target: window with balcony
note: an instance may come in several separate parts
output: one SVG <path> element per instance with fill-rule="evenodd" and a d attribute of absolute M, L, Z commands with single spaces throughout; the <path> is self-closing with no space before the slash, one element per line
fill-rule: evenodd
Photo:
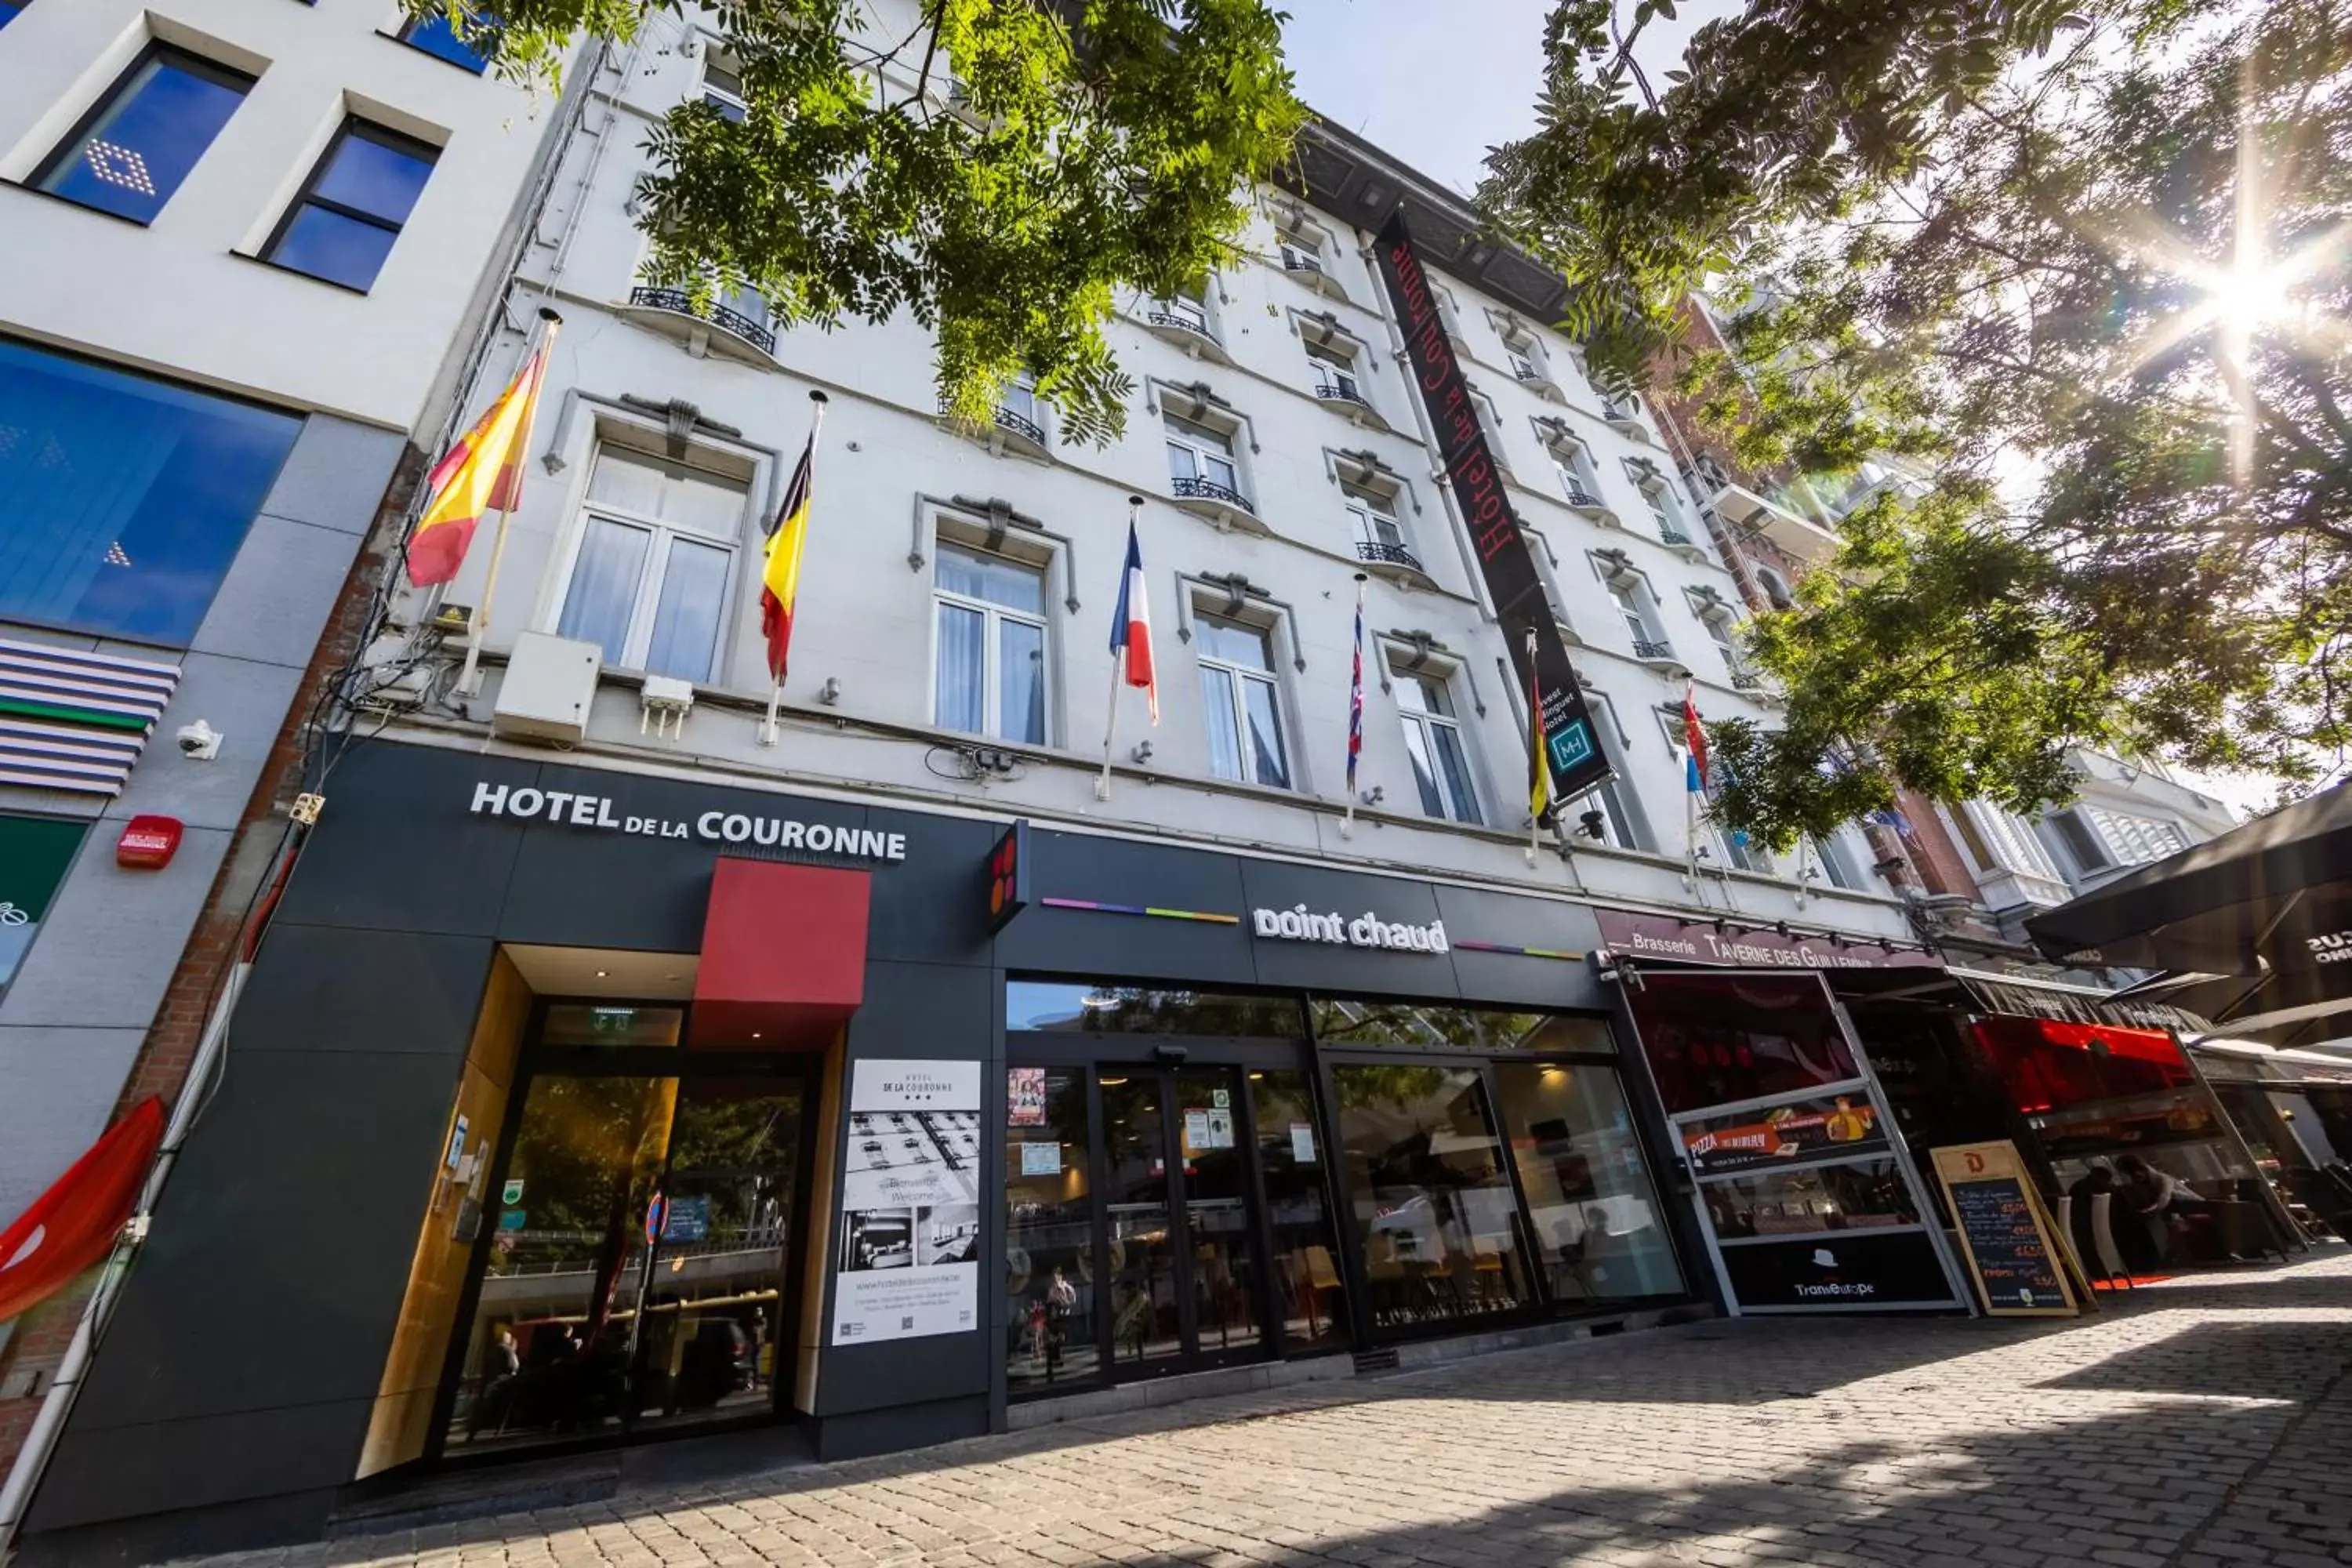
<path fill-rule="evenodd" d="M 1718 600 L 1700 598 L 1693 595 L 1691 602 L 1693 610 L 1711 642 L 1717 647 L 1727 679 L 1736 689 L 1748 689 L 1760 685 L 1760 679 L 1748 668 L 1738 642 L 1738 626 L 1730 607 Z"/>
<path fill-rule="evenodd" d="M 1047 679 L 1044 574 L 1035 567 L 1003 556 L 941 542 L 938 550 L 934 590 L 936 645 L 933 719 L 942 728 L 1035 746 L 1046 742 Z"/>
<path fill-rule="evenodd" d="M 263 258 L 278 266 L 363 293 L 373 286 L 432 173 L 439 153 L 435 147 L 357 118 L 346 119 L 266 247 Z"/>
<path fill-rule="evenodd" d="M 712 110 L 730 121 L 741 122 L 747 112 L 740 74 L 733 62 L 709 50 L 707 43 L 702 79 L 702 101 Z"/>
<path fill-rule="evenodd" d="M 1406 752 L 1412 763 L 1423 814 L 1435 817 L 1474 824 L 1482 820 L 1467 760 L 1462 731 L 1447 680 L 1427 670 L 1416 671 L 1391 667 L 1391 686 L 1400 712 Z"/>
<path fill-rule="evenodd" d="M 1328 237 L 1319 226 L 1299 216 L 1285 216 L 1276 222 L 1276 247 L 1279 258 L 1286 271 L 1308 275 L 1310 279 L 1318 278 L 1327 271 L 1326 262 L 1328 253 Z"/>
<path fill-rule="evenodd" d="M 1834 888 L 1848 891 L 1866 891 L 1870 889 L 1859 860 L 1850 848 L 1848 829 L 1841 829 L 1826 836 L 1811 837 L 1808 841 L 1821 872 Z"/>
<path fill-rule="evenodd" d="M 703 683 L 718 679 L 719 647 L 750 489 L 741 479 L 608 445 L 595 454 L 556 629 L 561 636 L 599 644 L 606 665 Z"/>
<path fill-rule="evenodd" d="M 1639 573 L 1597 558 L 1594 566 L 1629 637 L 1634 657 L 1643 659 L 1665 659 L 1673 657 L 1673 649 L 1654 614 L 1653 592 L 1647 580 Z"/>
<path fill-rule="evenodd" d="M 1670 545 L 1688 545 L 1691 542 L 1689 531 L 1683 520 L 1679 502 L 1667 480 L 1654 468 L 1629 465 L 1629 471 L 1634 479 L 1661 539 Z"/>
<path fill-rule="evenodd" d="M 1307 342 L 1305 347 L 1313 377 L 1312 387 L 1318 399 L 1349 407 L 1370 407 L 1359 374 L 1356 346 L 1347 340 L 1335 337 L 1323 342 Z"/>
<path fill-rule="evenodd" d="M 251 88 L 255 79 L 170 46 L 152 44 L 34 174 L 37 188 L 86 206 L 145 224 L 156 217 Z"/>
<path fill-rule="evenodd" d="M 1521 327 L 1508 326 L 1500 332 L 1507 366 L 1517 379 L 1523 383 L 1549 383 L 1550 379 L 1544 354 L 1533 335 Z"/>
<path fill-rule="evenodd" d="M 1231 436 L 1205 424 L 1171 413 L 1163 413 L 1164 436 L 1172 490 L 1178 498 L 1229 502 L 1247 508 L 1242 489 Z"/>
<path fill-rule="evenodd" d="M 996 424 L 1001 427 L 1041 448 L 1046 438 L 1034 374 L 1024 368 L 1004 385 L 999 395 L 995 414 Z"/>
<path fill-rule="evenodd" d="M 1601 507 L 1590 449 L 1580 440 L 1554 424 L 1546 430 L 1545 447 L 1565 496 L 1572 506 L 1593 509 Z"/>
<path fill-rule="evenodd" d="M 1197 612 L 1193 626 L 1212 771 L 1216 777 L 1286 789 L 1291 786 L 1279 699 L 1268 630 L 1258 626 Z"/>
<path fill-rule="evenodd" d="M 1213 338 L 1205 283 L 1195 283 L 1185 287 L 1173 295 L 1154 302 L 1147 319 L 1152 325 L 1174 328 L 1207 338 Z"/>
<path fill-rule="evenodd" d="M 1409 549 L 1396 512 L 1393 494 L 1344 479 L 1340 485 L 1344 504 L 1351 521 L 1358 559 L 1377 563 L 1402 565 L 1418 569 L 1419 563 Z"/>

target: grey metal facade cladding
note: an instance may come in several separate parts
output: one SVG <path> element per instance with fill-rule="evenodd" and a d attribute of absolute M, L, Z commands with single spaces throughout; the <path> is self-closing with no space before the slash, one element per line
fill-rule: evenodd
<path fill-rule="evenodd" d="M 858 862 L 873 873 L 865 1000 L 847 1029 L 846 1057 L 980 1060 L 987 1089 L 982 1169 L 1003 1169 L 1003 984 L 1007 972 L 1296 988 L 1605 1013 L 1613 1000 L 1587 963 L 1461 949 L 1442 955 L 1254 937 L 1251 910 L 1307 908 L 1423 925 L 1442 919 L 1451 938 L 1587 952 L 1599 942 L 1598 922 L 1582 905 L 1041 828 L 1031 837 L 1037 896 L 1234 915 L 1234 925 L 1033 905 L 992 939 L 986 929 L 984 861 L 1003 823 L 385 742 L 350 752 L 265 942 L 230 1035 L 228 1067 L 218 1098 L 195 1130 L 27 1523 L 28 1563 L 94 1563 L 318 1535 L 355 1468 L 393 1333 L 436 1153 L 499 942 L 658 952 L 697 952 L 718 844 L 473 814 L 476 784 L 593 794 L 616 816 L 692 821 L 710 810 L 784 816 L 906 836 L 902 862 Z M 812 1436 L 820 1455 L 843 1457 L 983 1432 L 1001 1411 L 1002 1300 L 992 1300 L 981 1332 L 824 1349 Z M 982 1278 L 1003 1268 L 1002 1237 L 992 1219 Z M 846 1117 L 819 1132 L 845 1154 Z"/>

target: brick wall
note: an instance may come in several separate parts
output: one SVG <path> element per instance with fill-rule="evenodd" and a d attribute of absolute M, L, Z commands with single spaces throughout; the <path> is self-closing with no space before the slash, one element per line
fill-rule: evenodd
<path fill-rule="evenodd" d="M 114 1110 L 115 1116 L 151 1094 L 174 1101 L 186 1079 L 219 989 L 235 957 L 238 931 L 275 861 L 289 819 L 287 809 L 299 792 L 307 719 L 317 698 L 369 633 L 374 592 L 399 541 L 408 501 L 425 470 L 425 458 L 412 447 L 404 451 L 361 553 L 344 584 L 232 844 Z M 52 1375 L 68 1348 L 98 1276 L 95 1269 L 21 1319 L 0 1349 L 0 1477 L 15 1463 Z"/>

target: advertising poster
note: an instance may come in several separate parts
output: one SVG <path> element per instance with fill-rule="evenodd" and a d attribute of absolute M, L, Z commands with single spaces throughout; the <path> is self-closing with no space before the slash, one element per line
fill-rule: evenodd
<path fill-rule="evenodd" d="M 1008 1125 L 1014 1127 L 1041 1127 L 1046 1125 L 1046 1075 L 1044 1068 L 1013 1068 L 1008 1070 Z"/>
<path fill-rule="evenodd" d="M 832 1342 L 838 1345 L 968 1331 L 977 1328 L 980 1228 L 981 1068 L 977 1062 L 868 1060 L 854 1064 Z"/>
<path fill-rule="evenodd" d="M 1831 1098 L 1685 1123 L 1682 1132 L 1695 1174 L 1713 1176 L 1824 1156 L 1862 1157 L 1887 1152 L 1889 1145 L 1874 1104 L 1859 1095 Z"/>

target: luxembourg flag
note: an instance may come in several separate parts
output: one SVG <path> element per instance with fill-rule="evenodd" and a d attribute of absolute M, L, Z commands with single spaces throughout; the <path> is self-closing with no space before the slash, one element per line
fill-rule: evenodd
<path fill-rule="evenodd" d="M 1160 717 L 1152 654 L 1147 588 L 1135 525 L 1131 521 L 1124 569 L 1108 645 L 1116 659 L 1123 658 L 1124 683 L 1147 689 L 1150 723 L 1156 726 Z"/>

